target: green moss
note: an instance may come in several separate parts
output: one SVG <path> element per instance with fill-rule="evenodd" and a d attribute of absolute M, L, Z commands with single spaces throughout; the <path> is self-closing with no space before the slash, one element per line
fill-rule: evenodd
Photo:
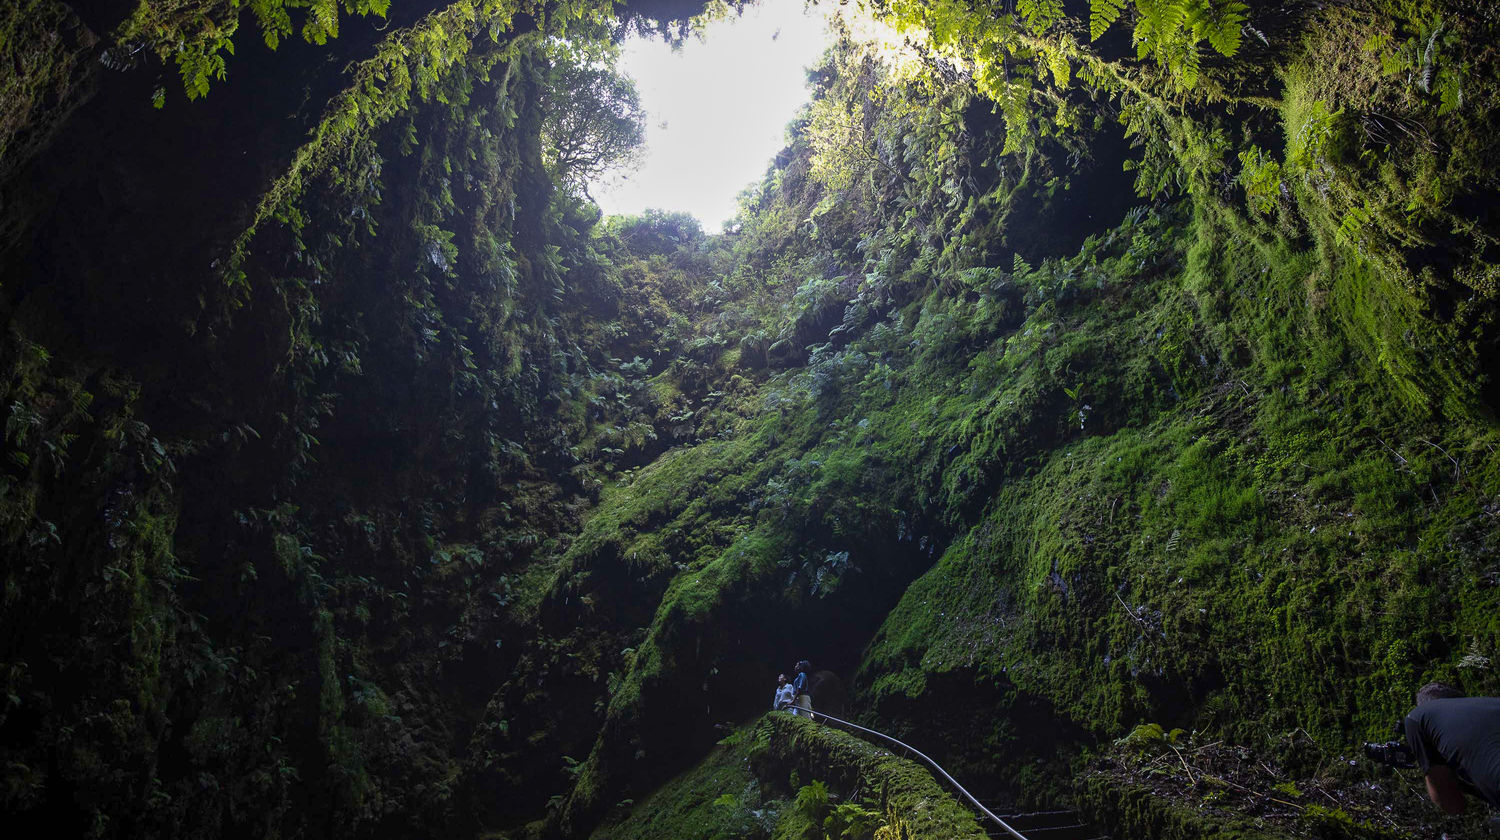
<path fill-rule="evenodd" d="M 1405 702 L 1403 697 L 1441 648 L 1422 647 L 1434 620 L 1463 634 L 1489 632 L 1442 608 L 1448 596 L 1430 588 L 1418 570 L 1437 560 L 1432 531 L 1449 534 L 1487 494 L 1458 473 L 1491 474 L 1494 458 L 1471 443 L 1494 435 L 1487 425 L 1437 424 L 1428 418 L 1447 393 L 1440 360 L 1407 353 L 1403 378 L 1374 360 L 1351 371 L 1347 360 L 1370 351 L 1367 335 L 1332 313 L 1305 275 L 1348 265 L 1347 283 L 1374 283 L 1359 258 L 1296 254 L 1280 243 L 1235 236 L 1223 213 L 1200 213 L 1194 238 L 1167 240 L 1178 244 L 1188 296 L 1167 285 L 1155 296 L 1141 288 L 1123 319 L 1086 303 L 1036 309 L 1011 340 L 1066 322 L 1068 335 L 1115 335 L 1106 345 L 1060 338 L 1012 347 L 1005 360 L 1012 372 L 981 406 L 1020 404 L 1022 383 L 1086 395 L 1098 433 L 1054 447 L 1009 413 L 968 411 L 957 438 L 973 440 L 945 472 L 946 511 L 1004 454 L 1012 462 L 1036 446 L 1036 472 L 1009 480 L 891 613 L 862 665 L 872 699 L 921 696 L 929 676 L 953 671 L 1000 676 L 1054 704 L 1071 719 L 1110 735 L 1171 709 L 1176 719 L 1252 741 L 1300 726 L 1335 744 L 1376 728 Z M 1132 355 L 1169 379 L 1178 401 L 1149 400 Z M 1109 408 L 1118 402 L 1139 411 L 1155 403 L 1155 419 L 1111 431 Z M 1206 716 L 1193 716 L 1163 686 L 1217 686 L 1194 698 Z M 1432 470 L 1450 447 L 1473 454 L 1466 464 L 1455 456 L 1447 473 Z M 1456 602 L 1490 603 L 1489 593 L 1469 588 Z M 1243 366 L 1232 375 L 1219 366 L 1238 358 Z M 1326 679 L 1307 681 L 1309 663 Z M 1363 315 L 1364 323 L 1404 323 Z"/>
<path fill-rule="evenodd" d="M 766 837 L 778 821 L 786 802 L 762 796 L 760 783 L 751 772 L 750 755 L 757 748 L 753 726 L 746 726 L 724 740 L 693 768 L 662 785 L 642 802 L 619 802 L 611 817 L 591 835 L 593 840 L 718 839 Z"/>
<path fill-rule="evenodd" d="M 0 83 L 0 177 L 8 176 L 49 141 L 63 118 L 79 103 L 91 67 L 85 56 L 98 40 L 66 5 L 49 0 L 21 0 L 0 11 L 0 64 L 8 68 Z"/>
<path fill-rule="evenodd" d="M 827 780 L 850 801 L 865 797 L 884 809 L 890 821 L 901 823 L 909 838 L 964 838 L 985 836 L 973 813 L 961 806 L 923 766 L 848 734 L 791 715 L 771 713 L 763 718 L 754 730 L 760 750 L 751 758 L 758 774 L 774 784 L 778 773 Z"/>
<path fill-rule="evenodd" d="M 1485 210 L 1496 141 L 1491 23 L 1450 2 L 1337 6 L 1245 21 L 1247 52 L 1200 67 L 1147 38 L 1163 69 L 1121 63 L 1039 17 L 1017 28 L 981 4 L 891 4 L 884 12 L 932 27 L 939 51 L 967 61 L 883 69 L 871 49 L 840 43 L 779 165 L 745 197 L 739 235 L 708 239 L 664 216 L 597 228 L 598 210 L 547 180 L 541 134 L 546 38 L 609 39 L 599 3 L 582 3 L 512 40 L 510 4 L 457 2 L 380 40 L 323 109 L 310 138 L 262 193 L 229 197 L 253 211 L 239 241 L 212 254 L 233 290 L 183 285 L 142 297 L 169 314 L 113 331 L 99 347 L 71 347 L 73 305 L 99 280 L 35 272 L 8 287 L 0 541 L 19 561 L 5 570 L 5 626 L 40 642 L 1 666 L 8 706 L 40 722 L 5 776 L 21 811 L 69 789 L 100 791 L 95 828 L 123 814 L 165 835 L 209 825 L 262 835 L 307 833 L 295 802 L 330 802 L 316 817 L 351 831 L 433 828 L 463 790 L 484 825 L 527 825 L 553 796 L 557 824 L 582 835 L 629 793 L 693 759 L 709 714 L 682 686 L 749 684 L 741 627 L 812 627 L 848 658 L 866 642 L 856 687 L 860 712 L 896 729 L 923 729 L 989 783 L 1053 797 L 1082 749 L 1157 721 L 1276 752 L 1289 730 L 1331 756 L 1405 710 L 1410 687 L 1435 676 L 1493 693 L 1500 629 L 1493 502 L 1500 488 L 1491 376 L 1497 235 Z M 621 836 L 817 832 L 807 812 L 770 825 L 754 813 L 805 788 L 872 797 L 915 833 L 971 830 L 918 772 L 834 734 L 779 717 L 757 729 L 754 748 L 730 743 L 610 830 Z M 16 78 L 1 88 L 0 155 L 9 163 L 82 74 L 75 43 L 44 57 L 25 48 L 72 25 L 59 6 L 27 1 L 0 21 Z M 189 89 L 201 94 L 240 12 L 146 2 L 124 30 L 182 63 Z M 1128 831 L 1252 836 L 1253 828 L 1207 824 L 1119 785 L 1095 797 Z M 185 719 L 191 766 L 155 780 L 169 710 Z M 1126 213 L 1122 162 L 1151 203 Z M 178 438 L 155 438 L 138 406 L 160 413 Z M 1309 830 L 1341 830 L 1339 813 L 1309 811 Z M 127 352 L 167 324 L 164 348 Z M 474 731 L 461 774 L 452 744 Z M 161 358 L 208 355 L 180 372 Z M 55 664 L 72 694 L 45 688 Z M 786 640 L 757 628 L 761 654 Z M 97 366 L 123 352 L 128 376 Z M 40 246 L 64 254 L 71 233 Z"/>
<path fill-rule="evenodd" d="M 604 824 L 591 835 L 595 840 L 632 840 L 636 838 L 816 838 L 822 840 L 828 825 L 838 838 L 846 828 L 855 836 L 868 837 L 873 825 L 898 826 L 908 840 L 979 837 L 984 835 L 972 816 L 920 766 L 846 734 L 783 714 L 771 714 L 734 732 L 690 770 L 665 783 L 641 803 L 621 802 Z"/>
<path fill-rule="evenodd" d="M 1146 787 L 1126 787 L 1107 777 L 1095 776 L 1084 783 L 1081 799 L 1087 812 L 1097 823 L 1110 826 L 1112 832 L 1126 836 L 1160 838 L 1164 840 L 1187 840 L 1191 838 L 1212 838 L 1216 840 L 1266 840 L 1283 835 L 1279 832 L 1258 827 L 1249 819 L 1223 820 L 1205 816 L 1190 808 L 1173 803 Z"/>

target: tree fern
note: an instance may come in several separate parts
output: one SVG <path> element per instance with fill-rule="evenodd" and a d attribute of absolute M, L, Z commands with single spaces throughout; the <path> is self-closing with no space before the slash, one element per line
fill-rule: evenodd
<path fill-rule="evenodd" d="M 1125 0 L 1090 0 L 1090 34 L 1091 40 L 1097 40 L 1120 16 L 1123 10 Z"/>

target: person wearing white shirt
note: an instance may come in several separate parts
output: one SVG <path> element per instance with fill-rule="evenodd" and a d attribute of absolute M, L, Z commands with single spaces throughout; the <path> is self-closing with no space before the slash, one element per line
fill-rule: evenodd
<path fill-rule="evenodd" d="M 784 674 L 779 674 L 777 680 L 778 685 L 773 700 L 773 709 L 778 710 L 790 709 L 795 699 L 795 691 L 792 685 L 788 683 Z"/>

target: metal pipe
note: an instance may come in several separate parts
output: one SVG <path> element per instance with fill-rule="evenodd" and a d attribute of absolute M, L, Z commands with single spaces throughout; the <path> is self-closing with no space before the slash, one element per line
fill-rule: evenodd
<path fill-rule="evenodd" d="M 916 756 L 945 779 L 955 789 L 978 811 L 997 824 L 1016 840 L 1028 840 L 1028 838 L 990 810 L 971 794 L 934 760 L 907 744 L 883 733 L 813 710 L 812 717 L 814 722 L 821 718 L 875 737 L 906 750 L 908 754 Z"/>

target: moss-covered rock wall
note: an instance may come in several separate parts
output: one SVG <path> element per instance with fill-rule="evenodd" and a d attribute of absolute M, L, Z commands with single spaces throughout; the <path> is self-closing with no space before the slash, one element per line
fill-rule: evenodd
<path fill-rule="evenodd" d="M 982 4 L 877 2 L 872 13 L 912 37 L 906 50 L 880 50 L 842 30 L 782 151 L 723 235 L 664 212 L 607 221 L 550 166 L 544 122 L 573 100 L 556 86 L 563 39 L 603 49 L 619 31 L 608 3 L 429 3 L 22 5 L 0 18 L 7 67 L 0 132 L 0 261 L 6 458 L 0 478 L 5 610 L 0 619 L 5 809 L 90 836 L 483 833 L 632 836 L 656 818 L 628 807 L 701 759 L 732 725 L 759 715 L 774 674 L 801 657 L 843 675 L 856 718 L 910 739 L 977 788 L 1025 803 L 1077 800 L 1143 834 L 1186 812 L 1143 806 L 1139 778 L 1181 758 L 1186 804 L 1256 787 L 1208 748 L 1220 745 L 1336 801 L 1320 812 L 1286 792 L 1290 821 L 1244 804 L 1245 831 L 1419 831 L 1425 816 L 1337 798 L 1369 773 L 1348 763 L 1360 739 L 1382 736 L 1417 684 L 1436 678 L 1495 693 L 1498 469 L 1495 416 L 1494 22 L 1487 11 L 1449 3 L 1123 4 L 1091 22 L 1042 0 L 999 16 Z M 1184 729 L 1153 759 L 1115 742 L 1143 724 Z M 717 769 L 654 795 L 704 797 Z M 780 755 L 805 766 L 792 803 L 829 751 Z M 681 17 L 677 4 L 634 4 L 628 14 Z M 721 830 L 755 809 L 724 806 Z"/>
<path fill-rule="evenodd" d="M 669 837 L 736 838 L 800 838 L 833 835 L 880 840 L 935 838 L 975 838 L 986 836 L 973 815 L 920 764 L 841 731 L 781 712 L 773 712 L 722 739 L 702 762 L 663 785 L 638 805 L 630 799 L 619 804 L 591 836 L 597 840 Z"/>
<path fill-rule="evenodd" d="M 543 161 L 541 103 L 552 81 L 544 34 L 607 40 L 602 8 L 490 3 L 389 9 L 360 4 L 339 38 L 311 31 L 275 50 L 233 34 L 243 9 L 144 3 L 124 22 L 90 6 L 85 17 L 117 28 L 92 34 L 64 7 L 6 11 L 6 59 L 26 71 L 6 87 L 4 281 L 6 460 L 1 480 L 4 532 L 5 811 L 80 836 L 406 834 L 489 819 L 490 791 L 464 785 L 487 761 L 466 762 L 469 736 L 532 632 L 508 608 L 525 597 L 525 563 L 573 530 L 596 490 L 601 430 L 630 425 L 651 401 L 618 371 L 658 341 L 656 329 L 615 329 L 613 321 L 652 317 L 650 306 L 621 311 L 630 292 L 588 235 L 599 213 L 556 187 Z M 500 824 L 536 817 L 562 771 L 553 751 L 546 759 Z M 160 40 L 201 26 L 209 42 Z"/>

